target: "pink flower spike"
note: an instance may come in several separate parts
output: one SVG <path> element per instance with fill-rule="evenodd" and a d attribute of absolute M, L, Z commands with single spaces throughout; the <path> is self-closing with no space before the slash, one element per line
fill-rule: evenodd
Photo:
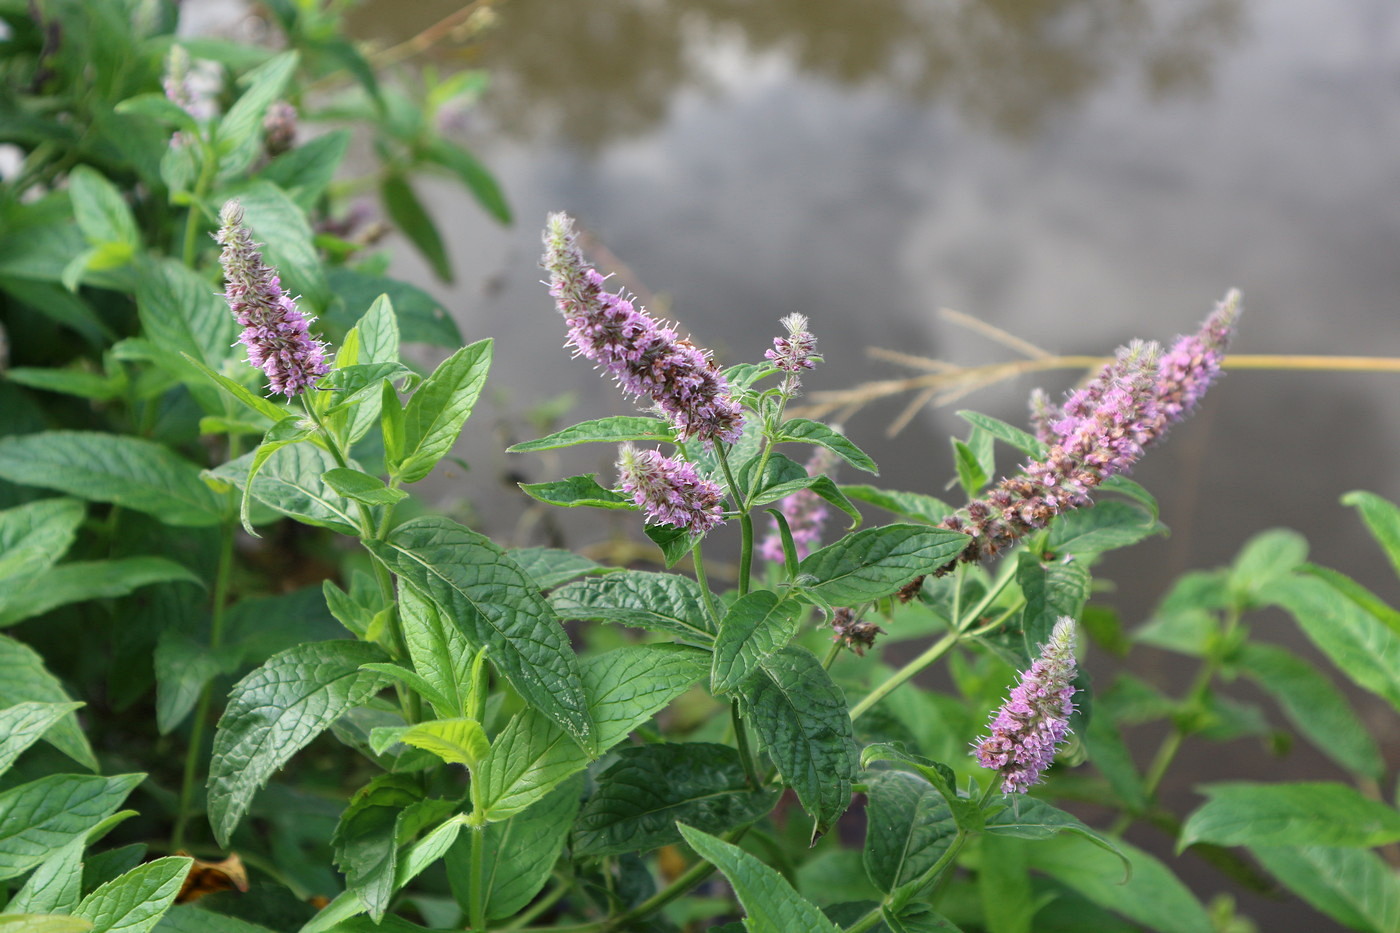
<path fill-rule="evenodd" d="M 714 483 L 699 477 L 693 465 L 685 461 L 664 457 L 658 450 L 640 450 L 630 443 L 621 445 L 617 464 L 622 490 L 630 495 L 636 505 L 645 511 L 647 524 L 667 524 L 687 529 L 693 535 L 702 535 L 723 521 L 722 490 Z"/>
<path fill-rule="evenodd" d="M 765 358 L 773 363 L 786 374 L 781 389 L 782 394 L 790 398 L 800 394 L 801 379 L 800 374 L 803 369 L 813 369 L 820 358 L 815 355 L 816 339 L 808 330 L 808 319 L 803 315 L 795 313 L 780 319 L 789 336 L 774 338 L 774 348 L 765 352 Z"/>
<path fill-rule="evenodd" d="M 239 340 L 248 351 L 247 362 L 263 370 L 268 377 L 270 390 L 292 397 L 314 387 L 317 380 L 329 371 L 324 343 L 309 333 L 310 319 L 299 310 L 294 300 L 283 291 L 277 272 L 265 263 L 244 222 L 243 209 L 236 199 L 224 204 L 216 240 L 223 248 L 220 259 L 226 280 L 225 298 L 243 330 Z"/>
<path fill-rule="evenodd" d="M 975 744 L 975 755 L 980 765 L 999 772 L 1003 794 L 1022 793 L 1040 781 L 1042 774 L 1053 762 L 1056 751 L 1070 731 L 1068 721 L 1074 709 L 1072 700 L 1075 690 L 1072 684 L 1076 671 L 1075 648 L 1076 622 L 1066 615 L 1058 620 L 1030 670 L 1022 674 L 1019 683 L 991 720 L 990 733 Z"/>

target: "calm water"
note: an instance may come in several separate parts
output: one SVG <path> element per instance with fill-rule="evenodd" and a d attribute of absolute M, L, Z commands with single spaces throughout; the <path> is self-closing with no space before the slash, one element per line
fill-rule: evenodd
<path fill-rule="evenodd" d="M 807 313 L 829 362 L 808 383 L 823 390 L 908 372 L 866 355 L 872 345 L 970 363 L 1006 358 L 1007 352 L 937 316 L 938 307 L 957 308 L 1057 353 L 1104 353 L 1134 335 L 1166 340 L 1193 327 L 1229 285 L 1242 287 L 1247 305 L 1238 352 L 1400 355 L 1400 7 L 1391 0 L 945 0 L 590 0 L 508 0 L 480 42 L 437 61 L 488 68 L 494 82 L 461 135 L 501 178 L 518 217 L 513 229 L 497 228 L 451 183 L 423 184 L 459 269 L 455 286 L 434 285 L 471 337 L 497 337 L 496 406 L 479 414 L 464 452 L 473 474 L 431 486 L 436 499 L 474 498 L 480 523 L 505 536 L 514 530 L 520 498 L 495 494 L 506 470 L 537 479 L 607 466 L 607 455 L 582 453 L 556 465 L 496 454 L 526 408 L 571 391 L 579 418 L 628 411 L 602 379 L 559 351 L 563 330 L 538 279 L 538 231 L 548 210 L 570 210 L 632 271 L 627 284 L 651 295 L 725 362 L 758 359 L 787 312 Z M 1107 565 L 1124 619 L 1139 622 L 1179 571 L 1226 562 L 1252 533 L 1281 524 L 1307 533 L 1317 561 L 1341 568 L 1397 602 L 1397 580 L 1338 496 L 1357 487 L 1400 498 L 1400 376 L 1235 372 L 1218 387 L 1200 415 L 1151 456 L 1136 476 L 1158 495 L 1173 536 L 1142 545 Z M 904 400 L 867 408 L 847 429 L 884 467 L 880 485 L 939 494 L 951 476 L 946 437 L 961 424 L 947 410 L 927 410 L 894 440 L 884 435 Z M 455 2 L 377 0 L 355 14 L 359 35 L 388 45 L 456 10 Z M 961 403 L 1021 423 L 1029 380 L 974 395 Z M 1256 743 L 1229 745 L 1234 777 L 1275 778 L 1279 768 Z M 1189 807 L 1192 764 L 1219 780 L 1219 751 L 1182 759 L 1173 804 Z M 1143 652 L 1141 670 L 1174 694 L 1185 688 L 1175 661 Z M 563 527 L 576 544 L 605 538 L 608 523 L 569 515 Z M 1395 759 L 1400 740 L 1395 713 L 1370 704 L 1366 709 Z M 406 246 L 395 248 L 397 274 L 427 283 L 430 276 Z M 1294 754 L 1291 777 L 1336 778 L 1327 764 Z M 1288 645 L 1301 641 L 1282 616 L 1258 621 Z M 1270 905 L 1248 899 L 1248 910 L 1269 929 Z M 1074 378 L 1066 373 L 1042 383 L 1058 392 Z"/>

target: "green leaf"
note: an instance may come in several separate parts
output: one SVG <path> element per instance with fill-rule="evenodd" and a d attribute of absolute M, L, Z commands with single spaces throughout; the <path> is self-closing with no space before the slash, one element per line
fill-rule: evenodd
<path fill-rule="evenodd" d="M 60 703 L 48 703 L 27 701 L 0 710 L 0 775 L 7 771 L 21 753 L 40 738 L 67 714 L 84 705 L 76 702 Z"/>
<path fill-rule="evenodd" d="M 5 374 L 10 381 L 43 391 L 89 399 L 102 402 L 109 402 L 121 397 L 126 388 L 125 380 L 113 378 L 107 375 L 74 368 L 61 369 L 37 367 L 12 367 Z"/>
<path fill-rule="evenodd" d="M 490 750 L 490 743 L 480 724 L 475 720 L 464 718 L 434 720 L 413 725 L 399 737 L 399 741 L 430 752 L 449 764 L 460 764 L 473 769 Z"/>
<path fill-rule="evenodd" d="M 961 488 L 969 499 L 975 498 L 990 478 L 979 461 L 977 455 L 969 445 L 955 438 L 950 440 L 953 447 L 955 464 Z"/>
<path fill-rule="evenodd" d="M 487 919 L 500 919 L 512 916 L 525 907 L 548 881 L 573 824 L 579 805 L 582 777 L 575 775 L 535 805 L 505 821 L 488 825 L 478 831 L 483 833 L 483 897 Z M 470 902 L 469 881 L 471 868 L 470 839 L 459 839 L 448 852 L 446 859 L 448 878 L 456 898 L 465 911 Z"/>
<path fill-rule="evenodd" d="M 29 503 L 0 511 L 0 583 L 19 582 L 43 572 L 68 550 L 87 511 L 82 501 L 66 498 L 50 498 Z M 9 593 L 0 589 L 0 607 L 4 604 Z"/>
<path fill-rule="evenodd" d="M 276 56 L 244 75 L 241 80 L 248 87 L 218 123 L 215 133 L 215 143 L 220 153 L 230 158 L 222 160 L 221 169 L 227 174 L 232 175 L 244 171 L 256 154 L 263 119 L 269 106 L 282 95 L 298 64 L 298 52 L 290 51 Z"/>
<path fill-rule="evenodd" d="M 358 536 L 359 515 L 352 502 L 331 490 L 321 478 L 325 472 L 338 466 L 332 454 L 311 443 L 296 443 L 276 449 L 258 472 L 252 486 L 253 497 L 275 510 L 304 523 L 325 527 L 343 534 Z M 255 454 L 249 453 L 206 473 L 212 479 L 228 483 L 241 490 L 246 488 L 248 471 Z"/>
<path fill-rule="evenodd" d="M 1381 780 L 1384 768 L 1379 749 L 1346 700 L 1327 678 L 1291 651 L 1269 644 L 1251 642 L 1242 646 L 1233 660 L 1261 688 L 1277 701 L 1290 721 L 1320 751 L 1351 773 Z"/>
<path fill-rule="evenodd" d="M 513 561 L 543 590 L 549 590 L 582 576 L 590 576 L 618 572 L 620 568 L 610 568 L 568 550 L 542 547 L 513 548 L 506 551 Z"/>
<path fill-rule="evenodd" d="M 435 275 L 445 283 L 451 283 L 453 279 L 451 263 L 439 232 L 435 223 L 404 176 L 394 171 L 384 176 L 380 186 L 380 194 L 386 210 L 394 224 L 414 245 L 428 262 Z"/>
<path fill-rule="evenodd" d="M 640 416 L 616 416 L 582 422 L 536 440 L 519 443 L 507 448 L 507 453 L 524 453 L 558 449 L 586 443 L 617 443 L 638 440 L 661 443 L 674 441 L 674 433 L 665 421 L 657 418 Z"/>
<path fill-rule="evenodd" d="M 1400 507 L 1373 493 L 1362 491 L 1352 491 L 1341 497 L 1342 504 L 1356 508 L 1374 538 L 1386 554 L 1397 574 L 1400 574 Z"/>
<path fill-rule="evenodd" d="M 370 506 L 383 506 L 392 505 L 407 497 L 407 493 L 401 489 L 388 487 L 380 478 L 359 470 L 338 467 L 322 474 L 322 478 L 329 487 L 341 495 Z"/>
<path fill-rule="evenodd" d="M 276 157 L 258 172 L 258 177 L 276 185 L 289 194 L 304 211 L 310 212 L 332 180 L 346 153 L 352 134 L 347 128 L 326 133 Z"/>
<path fill-rule="evenodd" d="M 1034 436 L 1001 420 L 971 410 L 961 410 L 956 412 L 957 416 L 994 438 L 1002 441 L 1032 458 L 1039 460 L 1044 458 L 1048 452 L 1048 447 Z"/>
<path fill-rule="evenodd" d="M 1290 613 L 1312 642 L 1352 681 L 1382 697 L 1400 710 L 1400 635 L 1322 579 L 1311 576 L 1295 575 L 1273 584 L 1268 594 L 1271 602 L 1282 607 Z"/>
<path fill-rule="evenodd" d="M 1400 880 L 1391 866 L 1373 852 L 1358 849 L 1317 846 L 1292 847 L 1251 847 L 1251 851 L 1263 866 L 1287 887 L 1316 909 L 1351 929 L 1376 933 L 1387 933 L 1400 928 Z"/>
<path fill-rule="evenodd" d="M 678 636 L 693 643 L 708 644 L 714 640 L 714 627 L 708 616 L 700 586 L 692 579 L 673 574 L 636 571 L 625 571 L 576 581 L 554 591 L 548 598 L 560 618 L 620 624 Z"/>
<path fill-rule="evenodd" d="M 193 863 L 192 859 L 184 857 L 165 857 L 143 864 L 99 887 L 84 898 L 73 915 L 93 922 L 93 933 L 149 933 L 174 901 Z"/>
<path fill-rule="evenodd" d="M 892 595 L 916 576 L 932 573 L 956 557 L 967 547 L 968 537 L 963 533 L 910 524 L 895 524 L 859 531 L 809 555 L 798 568 L 799 576 L 811 575 L 817 581 L 807 586 L 807 590 L 832 606 L 850 606 Z"/>
<path fill-rule="evenodd" d="M 56 607 L 93 599 L 123 596 L 139 588 L 157 583 L 182 581 L 202 585 L 202 581 L 183 565 L 167 558 L 141 556 L 101 561 L 73 562 L 53 567 L 32 579 L 28 585 L 0 606 L 0 628 L 43 614 Z"/>
<path fill-rule="evenodd" d="M 267 420 L 268 426 L 279 423 L 293 413 L 289 406 L 273 402 L 268 399 L 257 395 L 241 384 L 211 369 L 191 356 L 185 353 L 184 358 L 208 379 L 212 381 L 228 395 Z M 263 427 L 256 429 L 261 432 Z"/>
<path fill-rule="evenodd" d="M 305 644 L 279 653 L 234 685 L 217 729 L 209 772 L 208 796 L 210 820 L 220 844 L 225 846 L 258 789 L 289 759 L 345 712 L 366 702 L 389 682 L 383 674 L 361 670 L 361 665 L 385 658 L 378 646 L 345 640 Z"/>
<path fill-rule="evenodd" d="M 437 708 L 438 715 L 444 717 L 466 716 L 470 710 L 471 670 L 474 653 L 467 638 L 459 628 L 446 620 L 432 601 L 421 595 L 413 587 L 403 587 L 400 592 L 400 618 L 405 642 L 415 670 L 447 703 L 446 708 Z"/>
<path fill-rule="evenodd" d="M 1140 508 L 1127 503 L 1109 500 L 1100 502 L 1088 509 L 1076 509 L 1062 514 L 1052 523 L 1046 546 L 1052 553 L 1085 556 L 1132 545 L 1153 534 L 1165 533 L 1166 529 Z"/>
<path fill-rule="evenodd" d="M 780 427 L 776 443 L 792 442 L 817 444 L 831 450 L 852 466 L 877 476 L 879 471 L 874 461 L 843 434 L 822 423 L 803 418 L 793 418 L 784 422 Z"/>
<path fill-rule="evenodd" d="M 1123 850 L 1121 841 L 1110 839 L 1089 827 L 1077 818 L 1038 798 L 1023 796 L 1012 799 L 1010 806 L 987 819 L 984 828 L 986 833 L 1033 840 L 1044 840 L 1066 832 L 1080 837 L 1119 859 L 1123 883 L 1130 882 L 1134 863 Z"/>
<path fill-rule="evenodd" d="M 770 468 L 765 471 L 765 477 L 751 497 L 749 504 L 752 509 L 779 500 L 801 490 L 807 490 L 838 508 L 852 519 L 850 529 L 854 529 L 862 520 L 862 516 L 831 478 L 825 475 L 807 476 L 805 469 L 779 454 L 772 454 L 769 462 Z M 772 474 L 772 466 L 783 461 L 792 464 L 800 474 L 794 478 L 768 485 L 766 481 Z"/>
<path fill-rule="evenodd" d="M 609 652 L 585 662 L 582 672 L 598 755 L 624 739 L 630 732 L 676 698 L 705 673 L 704 653 L 678 646 L 634 645 Z M 586 766 L 590 757 L 537 710 L 528 709 L 514 716 L 492 743 L 492 749 L 475 774 L 482 788 L 476 802 L 491 821 L 500 821 L 520 812 Z"/>
<path fill-rule="evenodd" d="M 577 661 L 562 625 L 528 577 L 491 540 L 444 518 L 427 517 L 397 527 L 386 542 L 366 541 L 365 546 L 387 567 L 429 599 L 454 622 L 477 650 L 487 649 L 491 661 L 529 704 L 539 709 L 586 746 L 590 740 L 590 726 Z"/>
<path fill-rule="evenodd" d="M 757 590 L 740 598 L 725 612 L 714 646 L 711 673 L 711 692 L 716 695 L 731 692 L 747 681 L 768 658 L 786 646 L 796 634 L 803 606 L 795 601 L 786 600 L 769 590 Z"/>
<path fill-rule="evenodd" d="M 1400 635 L 1400 611 L 1392 607 L 1368 589 L 1349 577 L 1333 569 L 1311 564 L 1304 564 L 1299 573 L 1323 580 L 1348 599 L 1359 606 L 1392 631 Z"/>
<path fill-rule="evenodd" d="M 361 344 L 358 362 L 372 366 L 388 366 L 399 362 L 401 341 L 398 315 L 389 295 L 381 294 L 374 301 L 368 310 L 355 326 Z M 372 428 L 380 413 L 382 395 L 393 390 L 385 388 L 382 392 L 361 399 L 354 413 L 347 436 L 353 442 L 359 440 Z M 352 392 L 351 397 L 358 397 L 360 393 Z"/>
<path fill-rule="evenodd" d="M 56 677 L 45 668 L 42 658 L 28 646 L 0 634 L 0 709 L 24 702 L 66 703 L 73 702 Z M 68 713 L 43 735 L 46 741 L 78 763 L 95 771 L 98 766 L 95 756 L 73 713 Z"/>
<path fill-rule="evenodd" d="M 682 824 L 678 827 L 686 842 L 703 858 L 715 865 L 729 881 L 746 913 L 745 924 L 750 933 L 839 933 L 839 929 L 812 903 L 802 898 L 776 871 L 737 847 L 701 831 Z"/>
<path fill-rule="evenodd" d="M 59 774 L 47 776 L 0 793 L 0 880 L 18 877 L 46 860 L 54 850 L 86 834 L 113 814 L 133 788 L 145 778 L 142 774 L 108 776 Z"/>
<path fill-rule="evenodd" d="M 156 717 L 159 734 L 167 735 L 177 727 L 193 709 L 204 686 L 218 674 L 232 672 L 238 660 L 237 651 L 226 648 L 216 652 L 207 645 L 184 634 L 168 629 L 159 635 L 153 655 L 153 666 L 156 679 Z"/>
<path fill-rule="evenodd" d="M 133 436 L 71 431 L 51 431 L 0 439 L 0 476 L 13 482 L 58 490 L 91 501 L 107 502 L 154 515 L 169 525 L 206 526 L 218 524 L 222 519 L 223 503 L 199 478 L 199 468 L 157 443 Z"/>
<path fill-rule="evenodd" d="M 260 246 L 266 263 L 277 271 L 285 289 L 290 295 L 298 296 L 318 309 L 324 309 L 330 302 L 330 290 L 313 241 L 313 232 L 305 212 L 284 192 L 274 184 L 264 181 L 251 181 L 233 190 L 244 211 L 245 223 Z"/>
<path fill-rule="evenodd" d="M 135 220 L 119 189 L 93 168 L 81 164 L 74 167 L 68 176 L 69 190 L 75 218 L 89 244 L 120 243 L 138 250 L 141 246 L 141 237 Z"/>
<path fill-rule="evenodd" d="M 458 327 L 441 303 L 423 289 L 408 283 L 386 277 L 370 275 L 347 266 L 329 269 L 327 276 L 336 298 L 328 317 L 336 324 L 345 328 L 355 323 L 360 308 L 367 307 L 382 294 L 391 299 L 403 341 L 425 343 L 456 350 L 464 341 Z"/>
<path fill-rule="evenodd" d="M 957 832 L 957 827 L 944 795 L 922 777 L 905 771 L 891 770 L 872 774 L 867 781 L 866 832 L 863 859 L 866 872 L 872 882 L 882 891 L 888 893 L 919 878 L 934 865 L 947 849 Z"/>
<path fill-rule="evenodd" d="M 849 498 L 876 506 L 904 518 L 935 525 L 955 510 L 951 506 L 934 497 L 918 493 L 884 490 L 872 486 L 842 484 L 839 488 Z"/>
<path fill-rule="evenodd" d="M 670 570 L 681 560 L 692 553 L 695 540 L 687 528 L 664 524 L 645 524 L 643 530 L 645 535 L 660 547 L 666 569 Z"/>
<path fill-rule="evenodd" d="M 1131 879 L 1123 883 L 1118 856 L 1104 849 L 1086 846 L 1071 834 L 1041 840 L 1025 850 L 1031 868 L 1045 873 L 1092 901 L 1160 933 L 1210 933 L 1214 928 L 1208 915 L 1186 886 L 1159 860 L 1125 842 L 1116 843 L 1132 865 Z M 1031 799 L 1022 797 L 1021 804 Z"/>
<path fill-rule="evenodd" d="M 487 212 L 502 224 L 511 224 L 511 211 L 493 175 L 468 151 L 446 139 L 438 138 L 420 148 L 419 153 L 422 157 L 453 172 L 463 183 Z"/>
<path fill-rule="evenodd" d="M 158 933 L 274 933 L 270 928 L 204 909 L 195 904 L 175 905 L 166 912 L 157 928 Z"/>
<path fill-rule="evenodd" d="M 578 856 L 602 856 L 644 851 L 679 842 L 678 821 L 715 834 L 754 822 L 769 812 L 777 801 L 776 791 L 755 791 L 748 784 L 738 752 L 729 746 L 707 743 L 664 743 L 619 748 L 616 761 L 597 778 L 598 786 L 579 815 L 575 830 L 574 853 Z"/>
<path fill-rule="evenodd" d="M 143 264 L 136 291 L 137 308 L 144 336 L 161 348 L 189 355 L 197 362 L 218 369 L 231 355 L 237 325 L 226 303 L 208 281 L 173 258 L 149 259 Z"/>
<path fill-rule="evenodd" d="M 84 933 L 93 929 L 93 925 L 88 921 L 81 918 L 58 915 L 18 915 L 16 916 L 0 916 L 0 933 Z"/>
<path fill-rule="evenodd" d="M 1264 601 L 1266 592 L 1275 580 L 1287 576 L 1305 563 L 1308 551 L 1307 540 L 1297 533 L 1284 529 L 1273 529 L 1254 536 L 1247 542 L 1234 562 L 1230 575 L 1230 587 L 1233 592 L 1247 594 L 1252 602 Z"/>
<path fill-rule="evenodd" d="M 435 465 L 451 448 L 475 404 L 483 386 L 492 360 L 492 340 L 485 339 L 463 347 L 442 363 L 414 393 L 404 411 L 404 458 L 393 470 L 405 483 L 416 482 L 426 477 Z"/>
<path fill-rule="evenodd" d="M 563 480 L 531 484 L 521 483 L 520 487 L 526 494 L 543 503 L 567 508 L 584 507 L 635 511 L 639 508 L 629 499 L 597 483 L 594 473 L 573 476 Z"/>
<path fill-rule="evenodd" d="M 422 793 L 417 779 L 409 775 L 385 774 L 379 776 L 357 791 L 340 818 L 331 839 L 336 864 L 346 876 L 347 889 L 355 893 L 373 917 L 382 917 L 392 898 L 397 867 L 399 842 L 398 835 L 404 810 L 422 799 Z"/>
<path fill-rule="evenodd" d="M 1067 615 L 1077 620 L 1089 595 L 1091 580 L 1087 567 L 1081 561 L 1044 563 L 1033 553 L 1023 552 L 1019 555 L 1015 578 L 1027 602 L 1022 614 L 1026 654 L 1032 658 L 1038 656 L 1040 647 L 1049 641 L 1051 631 L 1059 617 Z"/>
<path fill-rule="evenodd" d="M 794 788 L 805 809 L 815 818 L 814 835 L 824 834 L 850 804 L 851 786 L 857 767 L 857 757 L 846 698 L 814 654 L 793 644 L 767 658 L 749 684 L 743 701 L 747 714 L 786 784 Z"/>
<path fill-rule="evenodd" d="M 980 861 L 977 882 L 988 933 L 1031 933 L 1033 917 L 1045 900 L 1035 898 L 1030 874 L 1026 865 L 1026 843 L 1020 839 L 999 835 L 985 835 L 980 838 Z"/>
<path fill-rule="evenodd" d="M 1178 852 L 1199 841 L 1227 846 L 1238 845 L 1264 846 L 1299 845 L 1348 846 L 1372 848 L 1400 840 L 1400 811 L 1365 797 L 1349 786 L 1327 782 L 1301 782 L 1268 784 L 1252 782 L 1233 782 L 1203 785 L 1200 789 L 1210 800 L 1191 814 L 1182 828 L 1177 845 Z"/>
<path fill-rule="evenodd" d="M 83 878 L 83 855 L 90 833 L 72 839 L 52 852 L 30 875 L 22 887 L 10 900 L 5 909 L 5 913 L 20 914 L 70 913 L 80 900 Z"/>

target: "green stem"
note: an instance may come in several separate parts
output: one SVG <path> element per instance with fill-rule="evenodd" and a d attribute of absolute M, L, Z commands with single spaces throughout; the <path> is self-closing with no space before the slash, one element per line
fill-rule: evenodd
<path fill-rule="evenodd" d="M 196 260 L 201 211 L 204 199 L 208 196 L 217 168 L 217 157 L 210 146 L 201 140 L 202 164 L 186 219 L 181 255 L 182 262 L 186 267 L 193 268 Z"/>
<path fill-rule="evenodd" d="M 735 734 L 735 739 L 746 780 L 752 790 L 759 790 L 762 785 L 752 758 L 747 728 L 741 715 L 738 699 L 731 702 L 731 716 Z"/>
<path fill-rule="evenodd" d="M 551 892 L 531 905 L 504 926 L 497 928 L 504 933 L 511 931 L 517 931 L 528 926 L 531 921 L 542 914 L 564 897 L 571 888 L 571 879 L 561 878 Z"/>
<path fill-rule="evenodd" d="M 212 678 L 201 690 L 194 714 L 184 766 L 179 804 L 171 838 L 171 849 L 179 850 L 183 847 L 187 828 L 192 811 L 195 784 L 199 771 L 198 766 L 202 751 L 205 730 L 212 703 L 213 683 Z M 216 654 L 222 646 L 225 614 L 233 562 L 235 534 L 235 523 L 226 521 L 222 527 L 221 542 L 214 587 L 209 646 L 210 654 Z"/>
<path fill-rule="evenodd" d="M 852 720 L 857 719 L 891 692 L 942 657 L 962 638 L 962 632 L 954 631 L 949 633 L 912 661 L 907 664 L 872 691 L 851 709 L 850 716 Z"/>
<path fill-rule="evenodd" d="M 841 642 L 835 640 L 832 644 L 822 662 L 823 668 L 829 670 L 841 653 L 843 646 Z"/>
<path fill-rule="evenodd" d="M 472 865 L 469 886 L 469 910 L 471 926 L 475 933 L 486 933 L 485 866 L 484 826 L 472 826 L 471 859 Z"/>
<path fill-rule="evenodd" d="M 753 551 L 753 524 L 749 512 L 748 504 L 741 498 L 739 487 L 735 479 L 728 461 L 727 452 L 722 445 L 716 444 L 715 449 L 729 488 L 731 498 L 739 509 L 741 526 L 741 549 L 738 588 L 738 596 L 743 597 L 749 590 Z"/>
<path fill-rule="evenodd" d="M 701 545 L 702 538 L 696 538 L 692 548 L 693 567 L 701 593 L 701 597 L 715 630 L 718 631 L 722 617 L 715 605 L 713 595 L 708 585 Z"/>
<path fill-rule="evenodd" d="M 613 933 L 640 918 L 651 914 L 692 890 L 715 872 L 717 867 L 701 859 L 679 876 L 664 889 L 640 904 L 604 922 L 597 927 L 599 933 Z M 722 837 L 728 842 L 737 843 L 749 829 L 745 826 L 731 832 Z"/>

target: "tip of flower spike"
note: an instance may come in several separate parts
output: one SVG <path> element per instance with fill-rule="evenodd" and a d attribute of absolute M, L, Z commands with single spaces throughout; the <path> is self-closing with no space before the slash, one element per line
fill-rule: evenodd
<path fill-rule="evenodd" d="M 1242 306 L 1242 296 L 1238 288 L 1232 288 L 1224 296 L 1207 319 L 1203 328 L 1203 335 L 1216 349 L 1223 349 L 1233 335 Z"/>
<path fill-rule="evenodd" d="M 226 202 L 223 206 L 220 213 L 220 222 L 222 227 L 227 228 L 242 225 L 245 217 L 244 210 L 239 200 L 235 198 Z"/>

